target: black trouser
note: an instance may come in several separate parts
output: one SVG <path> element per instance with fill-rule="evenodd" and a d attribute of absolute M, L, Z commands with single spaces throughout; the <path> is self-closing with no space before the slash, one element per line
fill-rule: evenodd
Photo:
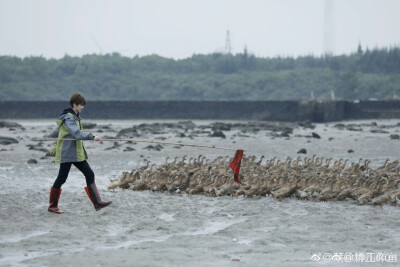
<path fill-rule="evenodd" d="M 90 167 L 86 160 L 85 161 L 79 162 L 74 162 L 62 163 L 61 162 L 58 176 L 53 185 L 53 188 L 58 189 L 60 189 L 62 185 L 66 182 L 72 164 L 78 168 L 84 175 L 86 179 L 86 184 L 89 185 L 93 183 L 94 183 L 95 177 L 94 173 Z"/>

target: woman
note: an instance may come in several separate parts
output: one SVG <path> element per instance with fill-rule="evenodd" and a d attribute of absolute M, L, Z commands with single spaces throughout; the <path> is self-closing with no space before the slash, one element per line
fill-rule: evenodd
<path fill-rule="evenodd" d="M 75 140 L 58 140 L 50 154 L 55 155 L 55 162 L 60 164 L 59 174 L 52 187 L 50 193 L 50 203 L 48 211 L 60 214 L 65 213 L 58 208 L 58 201 L 62 190 L 61 187 L 65 182 L 68 176 L 72 164 L 80 170 L 85 176 L 87 186 L 85 190 L 89 198 L 97 211 L 111 204 L 112 201 L 103 202 L 100 197 L 95 182 L 95 178 L 94 174 L 86 160 L 88 157 L 83 144 L 83 140 L 90 140 L 101 141 L 101 138 L 90 133 L 84 133 L 81 122 L 80 113 L 86 104 L 86 100 L 82 95 L 77 93 L 72 96 L 70 100 L 70 104 L 71 108 L 64 110 L 57 120 L 57 125 L 59 130 L 58 139 L 77 139 Z"/>

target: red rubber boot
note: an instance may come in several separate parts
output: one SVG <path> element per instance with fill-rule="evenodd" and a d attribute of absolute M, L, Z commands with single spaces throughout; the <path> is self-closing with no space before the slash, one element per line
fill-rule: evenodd
<path fill-rule="evenodd" d="M 92 184 L 84 188 L 89 198 L 92 202 L 96 210 L 97 211 L 105 207 L 109 206 L 112 202 L 112 201 L 103 202 L 101 199 L 95 183 L 92 183 Z"/>
<path fill-rule="evenodd" d="M 60 210 L 59 211 L 58 204 L 58 200 L 59 200 L 62 189 L 56 189 L 52 187 L 51 187 L 49 203 L 48 211 L 51 212 L 59 214 L 63 214 L 64 212 Z"/>

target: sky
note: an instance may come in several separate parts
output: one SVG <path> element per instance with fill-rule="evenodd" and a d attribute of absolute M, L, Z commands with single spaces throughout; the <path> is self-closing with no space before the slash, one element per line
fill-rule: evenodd
<path fill-rule="evenodd" d="M 228 30 L 232 54 L 243 53 L 245 46 L 249 52 L 260 57 L 292 56 L 313 55 L 318 56 L 327 52 L 337 55 L 355 52 L 359 43 L 365 48 L 400 46 L 400 0 L 139 0 L 0 0 L 0 55 L 11 55 L 20 57 L 33 56 L 42 56 L 48 58 L 61 58 L 65 55 L 80 56 L 87 54 L 103 54 L 117 52 L 128 57 L 156 54 L 164 57 L 178 59 L 190 57 L 194 54 L 206 54 L 225 51 Z"/>

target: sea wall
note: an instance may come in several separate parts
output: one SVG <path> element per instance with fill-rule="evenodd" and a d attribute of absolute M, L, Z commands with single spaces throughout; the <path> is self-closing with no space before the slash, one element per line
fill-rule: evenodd
<path fill-rule="evenodd" d="M 400 101 L 361 101 L 357 103 L 344 101 L 330 101 L 326 102 L 306 101 L 106 101 L 89 101 L 82 113 L 82 118 L 93 119 L 216 119 L 288 121 L 300 121 L 323 122 L 358 119 L 400 118 Z M 69 107 L 69 101 L 0 101 L 0 119 L 50 118 L 55 118 L 64 109 Z"/>

